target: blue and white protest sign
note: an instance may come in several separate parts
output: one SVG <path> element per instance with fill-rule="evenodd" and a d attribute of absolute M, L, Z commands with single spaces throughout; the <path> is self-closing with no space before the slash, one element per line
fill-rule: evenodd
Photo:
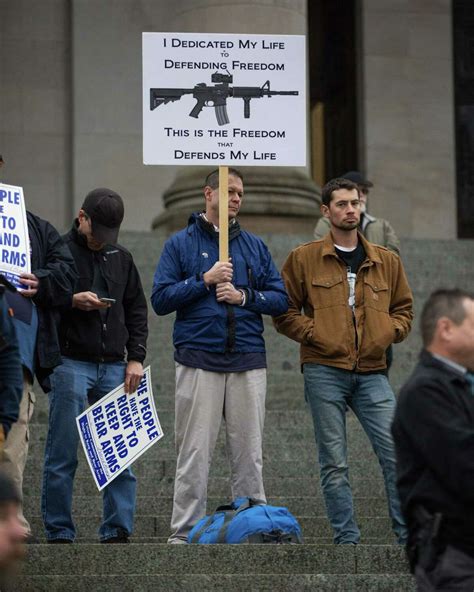
<path fill-rule="evenodd" d="M 23 273 L 30 273 L 30 254 L 28 229 L 23 191 L 22 187 L 0 184 L 0 272 L 15 286 L 25 288 L 19 282 L 19 275 Z"/>
<path fill-rule="evenodd" d="M 143 377 L 136 392 L 132 394 L 125 394 L 124 383 L 106 395 L 76 418 L 78 429 L 86 456 L 98 489 L 103 489 L 147 450 L 164 436 L 155 407 L 152 390 L 150 367 L 148 366 L 144 371 Z"/>

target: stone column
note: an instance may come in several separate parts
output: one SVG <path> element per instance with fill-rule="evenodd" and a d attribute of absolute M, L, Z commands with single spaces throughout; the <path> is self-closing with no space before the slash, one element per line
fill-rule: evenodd
<path fill-rule="evenodd" d="M 6 163 L 0 175 L 1 181 L 9 184 L 23 186 L 27 208 L 50 221 L 61 230 L 69 227 L 72 210 L 70 195 L 71 134 L 69 112 L 71 99 L 69 73 L 70 69 L 69 4 L 67 0 L 24 0 L 20 2 L 0 1 L 0 151 Z"/>
<path fill-rule="evenodd" d="M 360 153 L 365 172 L 375 185 L 373 198 L 370 203 L 370 213 L 389 219 L 399 235 L 420 238 L 456 238 L 456 212 L 452 36 L 451 0 L 439 0 L 428 2 L 421 0 L 360 0 L 361 12 L 360 33 L 361 45 L 361 141 Z"/>
<path fill-rule="evenodd" d="M 283 167 L 243 167 L 245 199 L 240 218 L 247 229 L 261 232 L 265 231 L 311 233 L 319 214 L 319 190 L 310 178 L 305 168 Z M 244 3 L 234 0 L 220 0 L 218 4 L 213 0 L 174 0 L 171 31 L 180 32 L 270 34 L 307 34 L 306 0 L 256 0 Z M 210 167 L 183 167 L 178 170 L 176 179 L 164 195 L 165 212 L 159 215 L 153 222 L 153 228 L 164 228 L 169 231 L 183 226 L 192 211 L 204 207 L 203 181 Z"/>

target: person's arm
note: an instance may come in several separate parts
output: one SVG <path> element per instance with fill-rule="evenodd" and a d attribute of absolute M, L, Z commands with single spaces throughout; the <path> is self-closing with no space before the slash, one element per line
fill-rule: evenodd
<path fill-rule="evenodd" d="M 133 360 L 142 363 L 146 356 L 146 346 L 148 334 L 148 330 L 147 315 L 148 315 L 146 298 L 143 289 L 139 273 L 132 259 L 131 261 L 123 300 L 124 320 L 129 336 L 126 346 L 127 350 L 127 357 L 128 361 Z"/>
<path fill-rule="evenodd" d="M 390 250 L 400 256 L 400 242 L 393 228 L 387 220 L 384 220 L 384 226 L 383 224 L 384 232 L 384 246 Z"/>
<path fill-rule="evenodd" d="M 21 274 L 25 279 L 25 284 L 29 285 L 29 289 L 21 291 L 24 296 L 31 297 L 37 306 L 46 307 L 71 307 L 74 285 L 77 278 L 77 273 L 75 264 L 69 248 L 51 224 L 44 222 L 44 242 L 46 251 L 44 267 L 32 270 L 32 274 Z"/>
<path fill-rule="evenodd" d="M 124 387 L 126 393 L 132 393 L 136 391 L 143 375 L 143 362 L 146 356 L 147 351 L 146 347 L 148 334 L 147 309 L 147 304 L 139 273 L 132 259 L 131 261 L 123 300 L 124 320 L 129 336 L 126 346 L 127 350 L 127 366 L 125 372 Z"/>
<path fill-rule="evenodd" d="M 288 309 L 288 298 L 283 281 L 278 271 L 266 246 L 262 242 L 261 247 L 261 264 L 264 270 L 263 279 L 259 281 L 260 285 L 256 288 L 249 287 L 245 290 L 246 296 L 245 308 L 246 308 L 258 314 L 265 314 L 273 316 L 277 316 L 285 313 Z"/>
<path fill-rule="evenodd" d="M 397 411 L 397 422 L 402 426 L 404 437 L 409 438 L 413 447 L 421 454 L 423 460 L 444 487 L 465 503 L 474 503 L 474 434 L 471 421 L 453 393 L 446 391 L 445 385 L 433 379 L 416 382 Z"/>
<path fill-rule="evenodd" d="M 194 302 L 209 295 L 209 287 L 218 283 L 230 281 L 232 274 L 232 264 L 217 262 L 210 270 L 203 274 L 191 275 L 183 278 L 185 271 L 181 263 L 179 244 L 176 239 L 172 238 L 166 242 L 154 276 L 151 300 L 153 308 L 158 315 L 165 315 L 190 305 Z"/>
<path fill-rule="evenodd" d="M 0 296 L 0 424 L 2 431 L 0 435 L 0 441 L 5 438 L 12 424 L 16 422 L 18 418 L 19 408 L 22 396 L 23 384 L 23 379 L 19 347 L 13 322 L 9 315 L 7 306 L 3 296 Z"/>
<path fill-rule="evenodd" d="M 323 238 L 327 235 L 330 230 L 330 223 L 328 219 L 323 216 L 318 220 L 318 221 L 315 227 L 314 232 L 314 238 L 318 240 Z"/>
<path fill-rule="evenodd" d="M 298 248 L 290 253 L 282 268 L 282 276 L 285 284 L 289 299 L 289 305 L 288 310 L 285 314 L 273 318 L 274 325 L 278 332 L 300 343 L 308 343 L 312 334 L 314 321 L 310 318 L 301 312 L 307 299 L 303 271 L 299 257 Z"/>
<path fill-rule="evenodd" d="M 402 342 L 407 336 L 410 331 L 413 318 L 413 296 L 407 280 L 401 259 L 397 255 L 392 255 L 393 259 L 392 263 L 393 267 L 391 300 L 389 310 L 389 314 L 393 324 L 395 332 L 394 343 Z"/>

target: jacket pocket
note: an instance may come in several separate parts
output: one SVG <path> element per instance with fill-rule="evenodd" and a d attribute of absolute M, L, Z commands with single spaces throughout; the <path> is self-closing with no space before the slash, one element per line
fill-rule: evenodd
<path fill-rule="evenodd" d="M 390 296 L 388 284 L 385 280 L 375 280 L 367 276 L 364 280 L 364 303 L 366 307 L 379 311 L 388 313 L 390 305 Z"/>
<path fill-rule="evenodd" d="M 350 354 L 350 346 L 355 340 L 355 336 L 348 326 L 346 313 L 347 305 L 342 305 L 337 310 L 331 311 L 315 312 L 313 330 L 309 340 L 315 351 L 319 356 L 330 359 L 336 359 L 347 358 Z"/>
<path fill-rule="evenodd" d="M 337 306 L 347 304 L 346 299 L 344 280 L 342 276 L 326 276 L 324 277 L 313 278 L 311 284 L 311 299 L 314 310 L 319 309 Z"/>
<path fill-rule="evenodd" d="M 365 319 L 364 328 L 360 350 L 360 357 L 370 360 L 381 361 L 387 348 L 393 343 L 395 336 L 395 331 L 393 323 L 388 312 L 378 310 L 373 307 L 367 307 L 365 313 Z"/>

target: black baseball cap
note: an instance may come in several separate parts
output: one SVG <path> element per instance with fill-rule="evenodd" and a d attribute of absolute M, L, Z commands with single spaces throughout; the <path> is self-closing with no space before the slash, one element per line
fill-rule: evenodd
<path fill-rule="evenodd" d="M 120 226 L 124 217 L 124 205 L 121 196 L 112 190 L 107 188 L 98 188 L 91 191 L 86 197 L 82 206 L 83 211 L 91 218 L 91 227 L 93 238 L 101 243 L 114 244 L 117 242 Z"/>
<path fill-rule="evenodd" d="M 363 175 L 358 171 L 350 171 L 342 175 L 342 177 L 351 181 L 358 185 L 369 188 L 373 187 L 373 183 L 367 179 L 365 179 Z"/>

